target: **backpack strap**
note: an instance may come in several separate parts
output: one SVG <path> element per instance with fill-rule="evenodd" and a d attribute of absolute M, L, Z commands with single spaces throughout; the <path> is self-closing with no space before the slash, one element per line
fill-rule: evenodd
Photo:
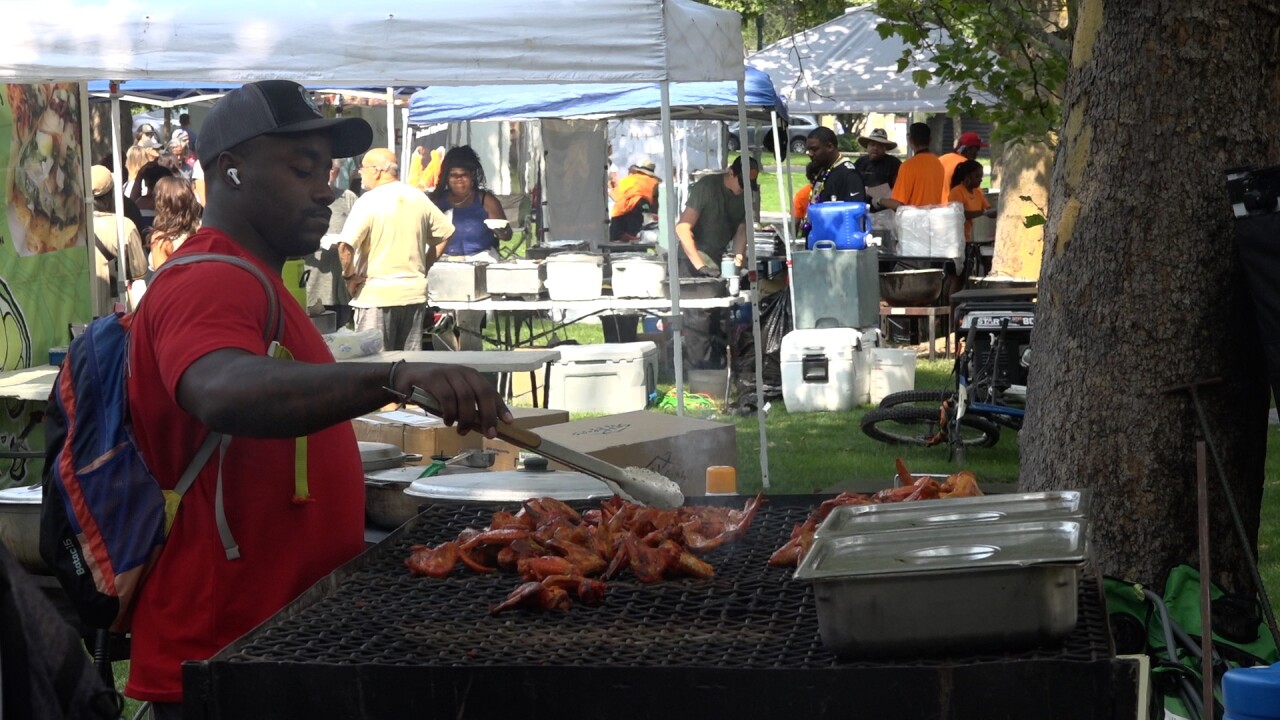
<path fill-rule="evenodd" d="M 244 269 L 258 279 L 266 292 L 268 304 L 268 324 L 264 334 L 264 340 L 269 343 L 273 341 L 278 342 L 282 341 L 284 326 L 283 309 L 278 300 L 274 287 L 264 273 L 254 264 L 240 257 L 215 253 L 194 253 L 170 258 L 154 271 L 152 283 L 164 270 L 172 267 L 208 261 L 228 263 Z"/>
<path fill-rule="evenodd" d="M 226 518 L 223 490 L 223 462 L 232 437 L 221 433 L 209 432 L 173 490 L 165 492 L 166 518 L 166 535 L 175 517 L 181 498 L 194 482 L 200 471 L 209 460 L 215 448 L 219 450 L 218 472 L 215 493 L 215 520 L 227 559 L 232 560 L 238 559 L 240 554 Z M 268 303 L 268 321 L 263 340 L 272 345 L 278 345 L 282 339 L 284 327 L 283 309 L 271 282 L 256 265 L 240 257 L 214 253 L 195 253 L 171 258 L 155 271 L 152 282 L 163 270 L 177 266 L 209 261 L 228 263 L 246 270 L 259 280 L 266 292 Z"/>

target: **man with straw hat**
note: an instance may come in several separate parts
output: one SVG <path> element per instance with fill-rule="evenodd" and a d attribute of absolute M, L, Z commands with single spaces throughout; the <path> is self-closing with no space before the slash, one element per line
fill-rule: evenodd
<path fill-rule="evenodd" d="M 891 190 L 896 179 L 902 160 L 887 153 L 897 147 L 897 143 L 888 139 L 885 129 L 877 128 L 867 134 L 859 136 L 858 141 L 867 152 L 855 161 L 854 166 L 862 175 L 868 189 L 881 185 L 888 185 Z"/>
<path fill-rule="evenodd" d="M 610 242 L 632 242 L 636 241 L 643 226 L 643 217 L 645 213 L 656 213 L 658 209 L 658 186 L 661 181 L 657 176 L 655 163 L 645 158 L 630 166 L 628 175 L 620 180 L 610 194 L 614 202 L 611 214 L 609 233 Z"/>

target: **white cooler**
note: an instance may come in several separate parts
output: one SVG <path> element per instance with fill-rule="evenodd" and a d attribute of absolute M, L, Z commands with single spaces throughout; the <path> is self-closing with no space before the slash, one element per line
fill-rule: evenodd
<path fill-rule="evenodd" d="M 656 388 L 657 347 L 652 341 L 627 343 L 612 343 L 596 345 L 561 345 L 554 348 L 561 353 L 561 358 L 551 365 L 548 406 L 570 411 L 613 414 L 646 409 L 650 395 Z"/>
<path fill-rule="evenodd" d="M 850 411 L 858 404 L 865 404 L 870 399 L 866 368 L 869 364 L 867 342 L 879 343 L 879 332 L 873 328 L 865 331 L 849 328 L 796 329 L 783 338 L 780 357 L 784 401 L 788 412 Z"/>

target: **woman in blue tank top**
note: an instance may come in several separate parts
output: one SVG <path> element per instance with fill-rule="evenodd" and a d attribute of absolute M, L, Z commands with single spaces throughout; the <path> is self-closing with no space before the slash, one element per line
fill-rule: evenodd
<path fill-rule="evenodd" d="M 499 200 L 484 188 L 485 176 L 478 157 L 472 148 L 464 145 L 452 148 L 444 156 L 441 168 L 441 181 L 430 197 L 442 211 L 450 216 L 455 231 L 446 248 L 444 255 L 466 257 L 497 250 L 499 241 L 511 238 L 511 229 L 508 223 L 495 230 L 487 226 L 485 220 L 507 221 Z"/>
<path fill-rule="evenodd" d="M 465 145 L 452 148 L 445 155 L 441 163 L 440 181 L 430 196 L 440 210 L 449 216 L 456 230 L 445 248 L 441 261 L 465 261 L 495 263 L 499 261 L 498 243 L 511 237 L 512 231 L 497 197 L 485 189 L 485 175 L 478 157 L 473 149 Z M 433 347 L 440 350 L 482 350 L 482 333 L 486 313 L 474 310 L 459 310 L 454 312 L 455 332 L 449 335 L 435 334 L 432 339 Z M 487 220 L 500 227 L 492 228 L 485 224 Z"/>

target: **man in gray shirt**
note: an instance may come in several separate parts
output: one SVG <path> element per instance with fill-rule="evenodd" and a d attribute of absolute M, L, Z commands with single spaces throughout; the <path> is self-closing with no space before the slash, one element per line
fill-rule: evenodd
<path fill-rule="evenodd" d="M 334 159 L 329 178 L 331 186 L 335 187 L 336 198 L 329 207 L 332 212 L 328 230 L 321 242 L 321 249 L 304 260 L 308 273 L 306 280 L 307 302 L 309 309 L 321 304 L 327 310 L 332 310 L 336 313 L 337 327 L 344 327 L 353 320 L 353 310 L 349 304 L 351 297 L 342 274 L 339 237 L 352 207 L 357 199 L 356 194 L 347 188 L 339 187 L 337 183 L 340 169 L 340 161 Z M 350 253 L 350 247 L 345 250 Z"/>

